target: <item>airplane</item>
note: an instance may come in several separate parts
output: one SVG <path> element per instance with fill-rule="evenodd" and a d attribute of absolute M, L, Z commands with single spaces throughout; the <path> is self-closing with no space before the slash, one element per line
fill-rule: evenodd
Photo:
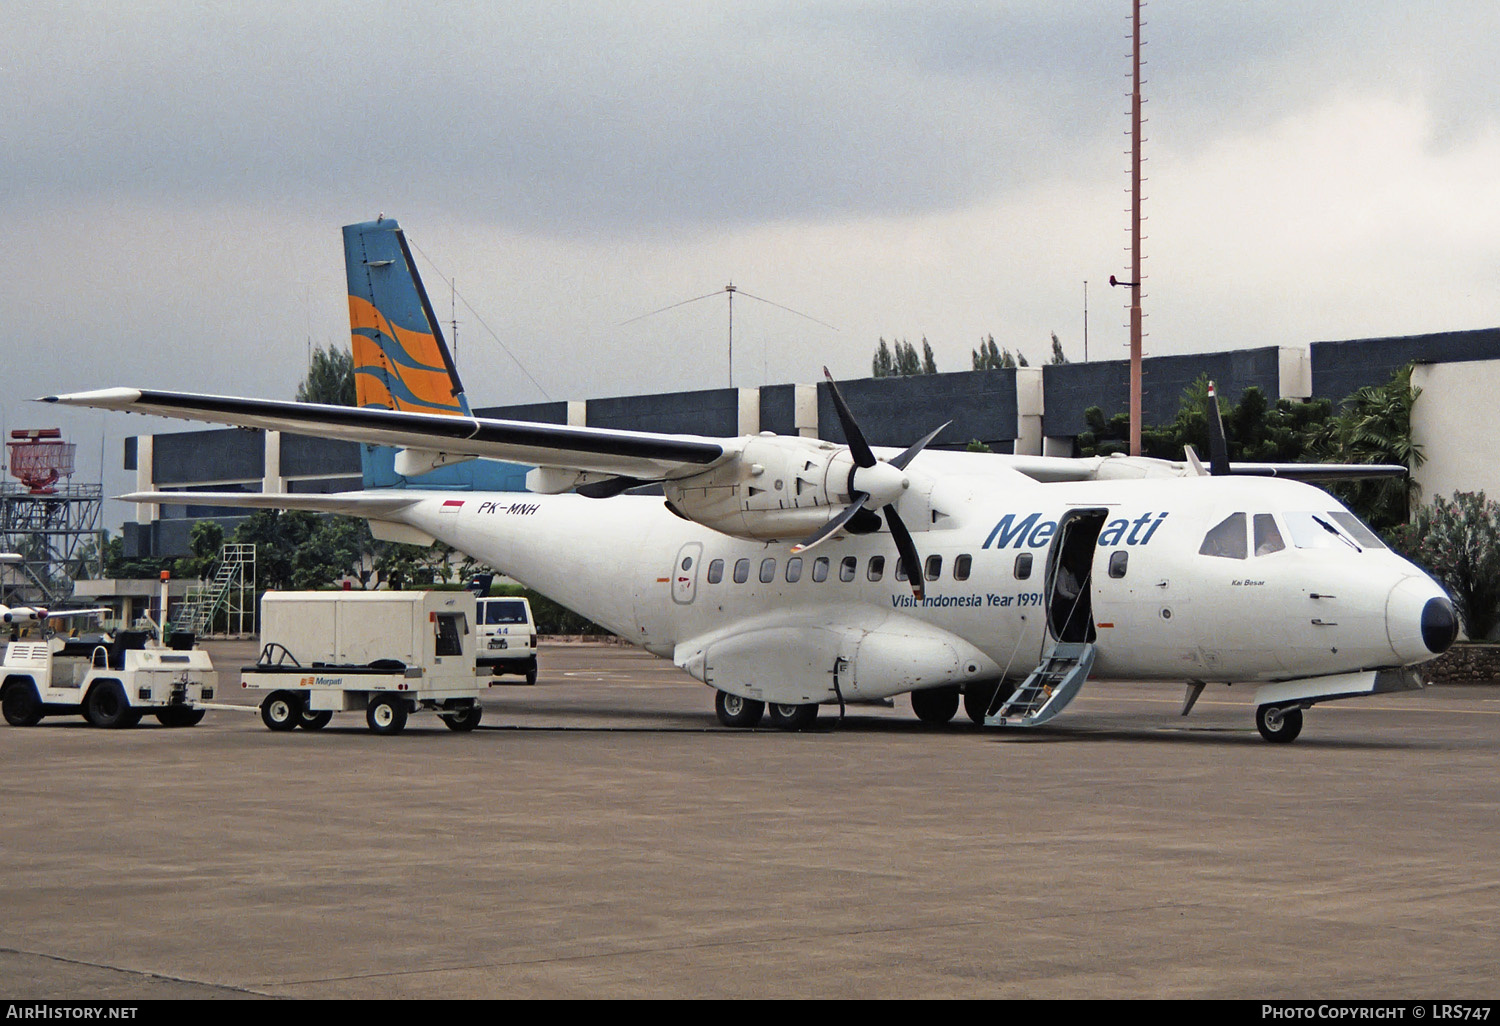
<path fill-rule="evenodd" d="M 59 611 L 52 611 L 46 608 L 33 606 L 9 607 L 0 602 L 0 623 L 18 625 L 39 623 L 51 619 L 94 615 L 110 612 L 107 608 L 82 609 Z M 22 563 L 24 557 L 18 553 L 0 552 L 0 564 Z"/>
<path fill-rule="evenodd" d="M 1088 679 L 1185 683 L 1184 716 L 1208 684 L 1251 685 L 1260 736 L 1281 744 L 1299 736 L 1305 710 L 1321 702 L 1422 687 L 1416 666 L 1447 650 L 1459 632 L 1454 607 L 1438 582 L 1398 555 L 1330 494 L 1302 480 L 1406 472 L 1402 467 L 1230 464 L 1220 424 L 1212 435 L 1208 467 L 1190 449 L 1182 462 L 1123 456 L 1079 459 L 932 450 L 936 431 L 904 450 L 871 447 L 830 375 L 829 388 L 847 443 L 770 434 L 728 438 L 540 424 L 478 417 L 473 412 L 397 221 L 383 217 L 344 228 L 357 408 L 118 387 L 45 397 L 42 401 L 396 446 L 395 470 L 408 478 L 467 460 L 499 459 L 530 465 L 526 493 L 394 488 L 327 494 L 193 493 L 195 503 L 293 509 L 367 517 L 377 539 L 422 544 L 443 541 L 668 660 L 714 690 L 716 715 L 725 727 L 809 728 L 824 705 L 882 702 L 905 692 L 924 723 L 947 723 L 961 706 L 972 721 L 1011 727 L 1035 727 L 1060 714 Z M 146 504 L 181 502 L 180 493 L 148 492 L 121 497 Z M 645 483 L 660 484 L 661 495 L 629 494 Z"/>

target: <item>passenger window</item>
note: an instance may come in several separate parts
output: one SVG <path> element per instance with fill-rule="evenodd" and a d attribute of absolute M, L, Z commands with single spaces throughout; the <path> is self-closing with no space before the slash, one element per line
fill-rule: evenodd
<path fill-rule="evenodd" d="M 733 577 L 734 583 L 743 584 L 748 580 L 750 563 L 749 559 L 739 559 L 734 566 Z"/>
<path fill-rule="evenodd" d="M 867 569 L 867 579 L 873 582 L 877 582 L 882 580 L 885 562 L 885 556 L 877 555 L 871 557 Z"/>
<path fill-rule="evenodd" d="M 812 579 L 816 582 L 820 583 L 826 580 L 828 576 L 830 565 L 830 561 L 828 557 L 817 557 L 814 562 L 812 572 Z"/>
<path fill-rule="evenodd" d="M 857 565 L 857 557 L 851 556 L 845 556 L 841 562 L 840 571 L 840 581 L 849 582 L 855 580 Z"/>
<path fill-rule="evenodd" d="M 1245 559 L 1248 555 L 1246 513 L 1234 513 L 1214 527 L 1207 533 L 1198 554 L 1224 558 Z"/>
<path fill-rule="evenodd" d="M 927 557 L 925 568 L 925 578 L 930 581 L 939 579 L 941 573 L 942 563 L 942 555 L 934 554 Z"/>
<path fill-rule="evenodd" d="M 690 556 L 684 558 L 681 564 L 681 570 L 685 572 L 691 569 L 693 562 L 692 556 Z"/>
<path fill-rule="evenodd" d="M 1256 514 L 1253 518 L 1254 542 L 1254 552 L 1256 557 L 1283 550 L 1285 545 L 1273 516 L 1269 514 Z"/>
<path fill-rule="evenodd" d="M 909 580 L 903 558 L 898 557 L 896 562 L 895 575 L 896 580 L 901 581 Z"/>
<path fill-rule="evenodd" d="M 1032 571 L 1033 561 L 1033 555 L 1030 553 L 1021 553 L 1016 558 L 1014 569 L 1014 575 L 1016 579 L 1021 580 L 1029 579 Z"/>
<path fill-rule="evenodd" d="M 953 571 L 953 576 L 956 581 L 964 581 L 968 579 L 971 573 L 972 559 L 971 555 L 967 554 L 961 554 L 955 560 Z"/>
<path fill-rule="evenodd" d="M 759 573 L 759 580 L 763 583 L 770 583 L 775 579 L 776 573 L 776 558 L 767 558 L 762 560 Z"/>
<path fill-rule="evenodd" d="M 707 581 L 711 584 L 716 584 L 721 582 L 723 577 L 724 563 L 724 559 L 715 559 L 710 563 L 707 575 Z"/>
<path fill-rule="evenodd" d="M 788 560 L 786 568 L 786 581 L 789 583 L 796 583 L 801 577 L 803 560 L 799 557 L 793 557 Z"/>
<path fill-rule="evenodd" d="M 1112 553 L 1108 565 L 1108 576 L 1116 579 L 1123 578 L 1126 574 L 1129 553 L 1123 550 Z"/>

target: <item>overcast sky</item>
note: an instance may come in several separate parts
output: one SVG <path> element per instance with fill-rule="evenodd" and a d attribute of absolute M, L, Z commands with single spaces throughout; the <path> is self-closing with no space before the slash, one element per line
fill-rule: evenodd
<path fill-rule="evenodd" d="M 1086 280 L 1091 359 L 1125 356 L 1125 294 L 1106 279 L 1128 276 L 1128 2 L 631 2 L 132 4 L 59 1 L 6 7 L 0 71 L 8 114 L 0 123 L 0 209 L 8 238 L 0 263 L 0 415 L 5 429 L 60 424 L 79 442 L 82 479 L 119 466 L 119 438 L 163 423 L 24 403 L 35 395 L 122 384 L 290 399 L 312 346 L 348 343 L 340 225 L 386 213 L 406 228 L 437 308 L 447 317 L 456 280 L 459 365 L 476 406 L 724 386 L 729 308 L 723 294 L 622 325 L 644 313 L 734 285 L 734 383 L 744 385 L 867 375 L 878 338 L 931 341 L 940 370 L 963 370 L 984 335 L 1041 363 L 1056 331 L 1071 359 L 1082 360 Z M 1493 0 L 1156 1 L 1146 9 L 1148 355 L 1495 326 L 1500 317 L 1500 15 Z"/>

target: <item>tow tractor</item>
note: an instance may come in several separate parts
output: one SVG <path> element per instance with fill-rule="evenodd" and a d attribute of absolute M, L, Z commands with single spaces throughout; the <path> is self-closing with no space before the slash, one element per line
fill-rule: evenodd
<path fill-rule="evenodd" d="M 474 638 L 475 600 L 470 592 L 266 592 L 262 599 L 261 638 L 264 643 L 256 664 L 241 669 L 241 687 L 269 692 L 259 704 L 262 720 L 271 731 L 321 730 L 336 712 L 363 711 L 369 730 L 388 735 L 402 732 L 411 712 L 431 710 L 453 731 L 469 731 L 478 725 L 483 711 L 478 698 L 485 688 L 476 675 Z"/>
<path fill-rule="evenodd" d="M 17 639 L 6 644 L 0 670 L 0 711 L 11 726 L 33 726 L 45 716 L 81 714 L 91 725 L 109 728 L 134 726 L 149 712 L 167 727 L 195 726 L 205 715 L 197 703 L 214 698 L 216 675 L 207 653 L 196 647 L 191 633 L 169 633 L 167 645 L 160 644 L 149 630 L 122 630 L 94 641 L 69 640 L 56 636 L 31 640 Z"/>

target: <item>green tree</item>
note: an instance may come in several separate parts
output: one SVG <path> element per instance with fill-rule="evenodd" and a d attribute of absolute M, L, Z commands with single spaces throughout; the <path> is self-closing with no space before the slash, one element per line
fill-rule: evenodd
<path fill-rule="evenodd" d="M 1056 332 L 1051 332 L 1052 353 L 1052 357 L 1050 361 L 1051 365 L 1058 365 L 1065 364 L 1069 362 L 1063 350 L 1062 345 Z"/>
<path fill-rule="evenodd" d="M 296 395 L 296 400 L 302 402 L 349 406 L 356 406 L 356 393 L 352 352 L 348 350 L 330 345 L 327 349 L 321 348 L 314 349 L 306 377 L 299 386 Z"/>
<path fill-rule="evenodd" d="M 1361 387 L 1341 404 L 1340 412 L 1328 423 L 1315 442 L 1321 459 L 1339 463 L 1400 464 L 1413 471 L 1426 461 L 1420 446 L 1414 443 L 1411 432 L 1410 412 L 1421 391 L 1411 384 L 1412 365 L 1407 364 L 1382 385 Z M 1389 531 L 1407 522 L 1412 505 L 1419 499 L 1419 487 L 1410 474 L 1342 484 L 1330 489 L 1380 531 Z"/>
<path fill-rule="evenodd" d="M 993 336 L 989 335 L 986 339 L 982 339 L 979 348 L 971 351 L 973 370 L 999 369 L 1029 366 L 1028 361 L 1019 350 L 1013 356 L 1008 349 L 998 347 Z"/>
<path fill-rule="evenodd" d="M 205 579 L 219 561 L 224 542 L 224 529 L 218 522 L 211 520 L 199 520 L 192 525 L 190 537 L 191 555 L 177 560 L 172 572 L 174 577 L 188 579 Z"/>
<path fill-rule="evenodd" d="M 1469 638 L 1480 640 L 1490 637 L 1500 619 L 1500 504 L 1486 498 L 1482 492 L 1455 492 L 1450 501 L 1438 496 L 1432 503 L 1417 508 L 1408 523 L 1392 532 L 1395 545 L 1441 580 L 1452 596 Z"/>
<path fill-rule="evenodd" d="M 872 360 L 872 376 L 877 378 L 929 374 L 938 372 L 930 345 L 924 337 L 922 341 L 924 351 L 920 356 L 915 347 L 905 340 L 896 341 L 893 346 L 882 337 Z"/>

